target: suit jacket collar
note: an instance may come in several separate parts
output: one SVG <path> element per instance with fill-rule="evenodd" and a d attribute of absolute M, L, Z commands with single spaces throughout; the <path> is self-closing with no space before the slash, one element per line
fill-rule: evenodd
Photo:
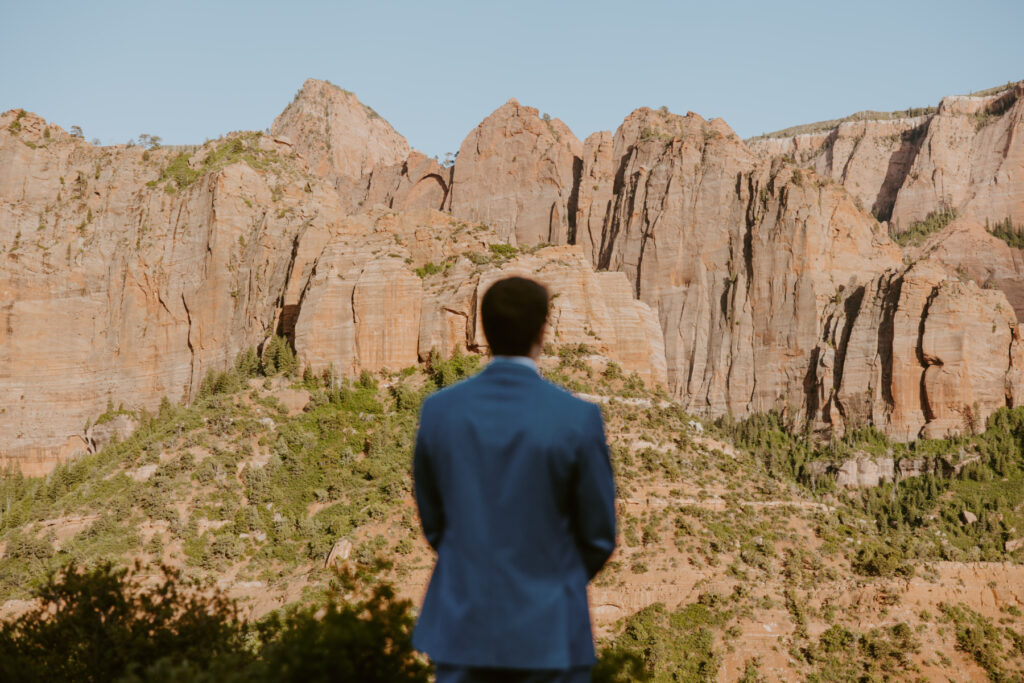
<path fill-rule="evenodd" d="M 482 372 L 489 375 L 510 375 L 541 379 L 540 373 L 535 364 L 531 367 L 529 364 L 513 361 L 506 357 L 494 357 L 487 365 Z"/>
<path fill-rule="evenodd" d="M 539 371 L 536 362 L 531 358 L 527 356 L 494 356 L 491 362 L 493 363 L 521 365 L 520 366 L 528 368 L 539 374 Z"/>

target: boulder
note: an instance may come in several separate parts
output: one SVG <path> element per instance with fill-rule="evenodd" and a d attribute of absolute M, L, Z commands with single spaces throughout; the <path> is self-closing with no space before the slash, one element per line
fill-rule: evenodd
<path fill-rule="evenodd" d="M 103 447 L 112 442 L 124 440 L 130 436 L 138 426 L 138 421 L 133 415 L 124 413 L 117 413 L 104 420 L 98 422 L 87 429 L 85 437 L 90 453 L 98 453 Z"/>
<path fill-rule="evenodd" d="M 857 488 L 864 488 L 877 486 L 884 482 L 890 482 L 894 480 L 894 462 L 892 458 L 858 458 L 845 461 L 838 468 L 835 482 L 838 487 Z"/>
<path fill-rule="evenodd" d="M 325 561 L 325 567 L 330 568 L 333 566 L 341 566 L 350 556 L 353 546 L 350 540 L 342 538 L 335 542 Z"/>

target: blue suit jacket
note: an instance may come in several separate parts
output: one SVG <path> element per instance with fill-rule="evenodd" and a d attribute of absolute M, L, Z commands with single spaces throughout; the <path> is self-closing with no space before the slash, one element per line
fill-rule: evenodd
<path fill-rule="evenodd" d="M 412 640 L 416 648 L 429 654 L 434 661 L 463 666 L 526 669 L 562 669 L 593 664 L 595 659 L 585 586 L 611 555 L 615 542 L 614 485 L 599 407 L 576 398 L 541 378 L 532 368 L 497 358 L 476 376 L 434 394 L 423 405 L 414 458 L 415 493 L 426 538 L 439 555 Z"/>

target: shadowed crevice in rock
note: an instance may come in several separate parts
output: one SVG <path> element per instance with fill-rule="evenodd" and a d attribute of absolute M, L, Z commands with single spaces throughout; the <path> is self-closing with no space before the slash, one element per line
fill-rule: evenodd
<path fill-rule="evenodd" d="M 881 363 L 881 385 L 882 397 L 887 406 L 887 410 L 891 411 L 895 404 L 892 390 L 893 372 L 893 347 L 895 327 L 895 317 L 900 298 L 903 282 L 903 276 L 896 277 L 890 276 L 889 282 L 880 285 L 884 288 L 880 321 L 878 329 L 876 351 Z"/>
<path fill-rule="evenodd" d="M 753 218 L 753 213 L 757 210 L 753 207 L 749 207 L 747 212 L 743 237 L 743 259 L 746 275 L 746 285 L 748 290 L 753 280 L 753 233 L 755 228 L 756 222 Z M 753 202 L 755 201 L 753 190 L 751 191 L 751 195 L 748 201 Z"/>
<path fill-rule="evenodd" d="M 807 369 L 803 381 L 803 386 L 805 399 L 804 404 L 808 421 L 818 414 L 819 407 L 819 399 L 817 370 L 821 351 L 820 347 L 815 347 L 811 352 L 809 357 Z"/>
<path fill-rule="evenodd" d="M 191 399 L 194 395 L 193 390 L 196 372 L 195 363 L 196 350 L 193 344 L 192 338 L 193 330 L 192 318 L 185 294 L 183 291 L 181 297 L 182 304 L 187 317 L 187 332 L 186 337 L 187 345 L 190 357 L 189 366 L 189 377 L 185 389 L 185 396 Z"/>
<path fill-rule="evenodd" d="M 927 298 L 921 314 L 918 329 L 918 337 L 916 347 L 917 360 L 924 370 L 921 374 L 919 393 L 920 403 L 926 422 L 934 420 L 936 416 L 930 405 L 926 383 L 927 371 L 928 367 L 934 365 L 943 365 L 940 358 L 927 358 L 924 352 L 924 344 L 925 328 L 930 308 L 940 292 L 938 285 L 932 289 Z"/>
<path fill-rule="evenodd" d="M 621 229 L 624 223 L 621 219 L 621 208 L 626 180 L 626 172 L 632 157 L 636 152 L 631 148 L 630 152 L 621 156 L 614 176 L 611 202 L 604 221 L 596 268 L 600 270 L 606 270 L 610 268 L 613 250 L 617 243 Z M 628 216 L 632 214 L 632 202 L 635 195 L 635 187 L 632 187 L 626 198 L 630 203 Z"/>
<path fill-rule="evenodd" d="M 277 334 L 293 340 L 294 336 L 295 323 L 298 317 L 301 306 L 301 292 L 297 302 L 291 303 L 286 300 L 286 294 L 291 285 L 301 237 L 301 233 L 292 240 L 291 251 L 286 271 L 287 273 L 277 304 L 280 311 L 276 330 Z"/>
<path fill-rule="evenodd" d="M 577 240 L 577 216 L 580 186 L 582 178 L 583 166 L 583 159 L 580 157 L 574 157 L 573 162 L 573 179 L 572 186 L 567 205 L 568 214 L 567 218 L 568 222 L 568 244 L 576 244 Z"/>
<path fill-rule="evenodd" d="M 864 140 L 864 137 L 857 137 L 855 140 L 852 148 L 843 166 L 843 169 L 840 175 L 841 182 L 845 185 L 847 181 L 848 175 L 851 167 L 857 154 L 858 149 Z"/>
<path fill-rule="evenodd" d="M 847 350 L 853 329 L 861 310 L 866 290 L 866 286 L 858 286 L 853 293 L 843 302 L 844 322 L 836 350 L 835 371 L 833 378 L 832 394 L 837 410 L 845 420 L 848 416 L 845 408 L 840 398 L 840 390 L 845 368 Z"/>
<path fill-rule="evenodd" d="M 879 221 L 887 221 L 891 219 L 893 210 L 899 189 L 904 184 L 917 156 L 921 149 L 921 143 L 926 135 L 929 121 L 902 133 L 900 147 L 889 159 L 884 178 L 871 211 Z"/>

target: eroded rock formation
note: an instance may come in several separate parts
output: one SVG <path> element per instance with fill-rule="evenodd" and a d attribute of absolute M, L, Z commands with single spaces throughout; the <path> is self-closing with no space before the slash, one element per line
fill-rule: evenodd
<path fill-rule="evenodd" d="M 800 163 L 813 167 L 820 174 L 844 185 L 863 207 L 883 220 L 891 220 L 898 231 L 946 206 L 978 222 L 1009 219 L 1024 225 L 1024 139 L 1020 133 L 1024 118 L 1024 81 L 992 94 L 980 96 L 950 96 L 943 99 L 935 110 L 922 115 L 890 119 L 885 115 L 853 117 L 825 130 L 788 137 L 766 137 L 749 141 L 751 149 L 766 157 L 790 156 Z"/>
<path fill-rule="evenodd" d="M 307 79 L 293 100 L 273 122 L 271 134 L 293 145 L 304 158 L 312 172 L 334 184 L 349 203 L 361 194 L 359 180 L 372 172 L 375 168 L 403 163 L 410 154 L 408 142 L 384 119 L 370 107 L 360 102 L 354 93 L 342 89 L 328 82 L 315 79 Z"/>
<path fill-rule="evenodd" d="M 932 237 L 919 249 L 910 250 L 911 257 L 926 257 L 940 262 L 951 270 L 969 278 L 985 289 L 998 288 L 1004 293 L 1015 312 L 1017 321 L 1024 320 L 1024 252 L 1020 249 L 1012 247 L 1002 240 L 994 236 L 981 224 L 970 219 L 957 219 L 946 228 Z"/>
<path fill-rule="evenodd" d="M 272 330 L 296 235 L 323 228 L 343 215 L 336 193 L 306 175 L 289 147 L 254 133 L 236 136 L 183 152 L 125 146 L 96 148 L 31 114 L 9 112 L 0 116 L 0 307 L 3 323 L 0 327 L 0 459 L 44 463 L 85 449 L 85 421 L 102 413 L 108 400 L 134 408 L 154 409 L 164 395 L 174 401 L 194 396 L 207 369 L 225 366 L 242 347 L 260 344 Z M 226 163 L 232 155 L 249 156 L 262 171 L 243 163 Z M 203 171 L 203 159 L 218 158 L 216 170 Z"/>
<path fill-rule="evenodd" d="M 500 238 L 512 244 L 533 245 L 544 242 L 558 244 L 567 242 L 573 230 L 576 211 L 574 192 L 576 172 L 579 166 L 582 150 L 580 142 L 564 123 L 556 118 L 540 118 L 536 109 L 524 106 L 513 98 L 485 119 L 461 144 L 455 166 L 450 208 L 454 216 L 473 222 L 480 222 L 493 226 Z"/>
<path fill-rule="evenodd" d="M 193 148 L 94 147 L 31 114 L 13 110 L 0 116 L 0 377 L 0 458 L 32 469 L 88 448 L 83 426 L 110 401 L 136 408 L 194 396 L 205 373 L 227 367 L 238 352 L 283 332 L 310 369 L 353 375 L 363 370 L 398 369 L 440 353 L 486 349 L 477 318 L 479 297 L 502 274 L 528 274 L 548 284 L 555 297 L 548 338 L 557 343 L 583 344 L 668 389 L 690 411 L 711 416 L 779 410 L 794 422 L 839 431 L 870 423 L 901 439 L 974 429 L 997 407 L 1024 401 L 1024 355 L 1013 309 L 1023 309 L 1019 253 L 988 235 L 976 220 L 960 220 L 919 249 L 903 253 L 867 211 L 890 205 L 895 219 L 917 219 L 947 193 L 965 216 L 1021 215 L 1020 86 L 988 98 L 951 99 L 921 120 L 846 123 L 822 136 L 745 145 L 723 121 L 640 108 L 614 132 L 592 134 L 582 145 L 565 125 L 511 99 L 469 134 L 452 169 L 409 149 L 404 139 L 348 92 L 311 80 L 274 124 L 274 135 L 238 134 Z"/>
<path fill-rule="evenodd" d="M 242 349 L 263 344 L 276 330 L 289 334 L 303 360 L 318 369 L 332 365 L 342 374 L 412 365 L 435 349 L 443 354 L 480 346 L 474 319 L 479 277 L 504 265 L 487 247 L 499 240 L 492 230 L 428 210 L 350 215 L 344 192 L 309 170 L 296 142 L 255 134 L 236 134 L 198 148 L 145 150 L 139 146 L 95 147 L 28 113 L 13 111 L 0 116 L 0 305 L 4 323 L 0 328 L 0 465 L 10 461 L 35 474 L 92 446 L 85 424 L 109 404 L 154 410 L 164 396 L 173 401 L 194 397 L 207 371 L 227 368 Z M 551 332 L 567 343 L 588 342 L 648 380 L 664 381 L 664 358 L 649 309 L 630 299 L 610 311 L 605 304 L 629 288 L 621 274 L 596 274 L 580 252 L 569 246 L 569 253 L 523 256 L 513 262 L 562 289 L 586 289 L 593 301 L 578 302 L 574 291 L 557 308 L 562 319 Z M 399 185 L 388 190 L 408 209 L 426 196 L 431 207 L 440 196 Z M 421 158 L 419 168 L 436 173 L 437 165 Z M 375 187 L 364 175 L 355 182 Z"/>
<path fill-rule="evenodd" d="M 548 247 L 506 259 L 490 252 L 489 245 L 502 243 L 492 231 L 476 228 L 442 213 L 427 211 L 403 214 L 379 211 L 344 221 L 307 268 L 297 259 L 293 271 L 297 277 L 308 270 L 308 282 L 297 305 L 300 311 L 295 326 L 295 347 L 301 361 L 317 373 L 330 368 L 347 376 L 362 370 L 397 369 L 428 360 L 433 351 L 445 356 L 458 352 L 487 350 L 479 319 L 479 301 L 491 282 L 512 274 L 531 276 L 549 286 L 553 299 L 547 339 L 558 345 L 585 344 L 650 382 L 665 384 L 666 377 L 661 329 L 651 309 L 631 296 L 628 282 L 621 273 L 595 273 L 582 252 L 575 246 Z"/>
<path fill-rule="evenodd" d="M 691 411 L 712 416 L 782 410 L 792 421 L 840 431 L 869 422 L 901 440 L 974 429 L 997 407 L 1016 401 L 1015 318 L 1003 295 L 963 281 L 939 260 L 907 268 L 902 252 L 844 188 L 783 160 L 759 160 L 722 121 L 642 109 L 631 114 L 614 134 L 597 133 L 585 141 L 578 193 L 575 239 L 598 269 L 625 272 L 636 296 L 657 311 L 664 335 L 668 378 L 672 393 Z M 520 180 L 529 187 L 533 176 Z"/>

